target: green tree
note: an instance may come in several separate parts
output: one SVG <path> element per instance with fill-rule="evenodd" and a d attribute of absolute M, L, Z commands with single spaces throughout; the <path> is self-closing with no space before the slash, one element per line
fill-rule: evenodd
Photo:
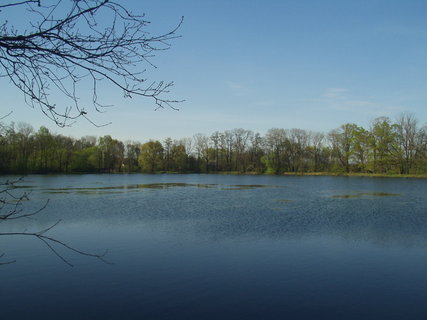
<path fill-rule="evenodd" d="M 394 167 L 396 163 L 397 137 L 395 128 L 388 117 L 380 117 L 375 119 L 371 125 L 370 134 L 370 143 L 372 151 L 372 164 L 373 172 L 379 173 L 383 173 L 392 172 Z"/>
<path fill-rule="evenodd" d="M 76 172 L 86 172 L 84 173 L 96 172 L 99 170 L 100 156 L 100 152 L 98 146 L 90 146 L 83 149 L 75 151 L 72 158 L 71 165 L 71 171 Z"/>
<path fill-rule="evenodd" d="M 140 150 L 141 144 L 138 142 L 133 142 L 128 140 L 124 143 L 125 149 L 125 160 L 124 160 L 127 171 L 128 172 L 133 172 L 137 170 L 138 168 L 138 159 L 140 154 Z"/>
<path fill-rule="evenodd" d="M 171 149 L 171 169 L 176 172 L 185 172 L 188 170 L 189 166 L 188 160 L 188 156 L 184 145 L 178 142 L 174 142 Z"/>
<path fill-rule="evenodd" d="M 354 161 L 358 168 L 358 171 L 363 172 L 367 172 L 368 168 L 368 163 L 370 151 L 370 132 L 363 128 L 359 126 L 355 126 L 352 133 L 353 141 L 352 154 Z"/>
<path fill-rule="evenodd" d="M 53 168 L 53 162 L 55 149 L 54 144 L 54 139 L 51 133 L 46 127 L 42 126 L 35 135 L 35 139 L 36 153 L 35 159 L 37 170 L 44 173 L 49 172 L 49 168 Z"/>
<path fill-rule="evenodd" d="M 100 156 L 101 166 L 100 165 L 101 171 L 108 172 L 119 172 L 122 170 L 124 159 L 124 146 L 122 142 L 112 138 L 110 135 L 107 135 L 99 138 L 99 150 L 101 154 Z"/>
<path fill-rule="evenodd" d="M 341 126 L 337 129 L 333 130 L 329 133 L 329 139 L 331 143 L 332 147 L 332 151 L 335 158 L 340 169 L 346 172 L 350 172 L 350 161 L 353 151 L 354 133 L 357 128 L 357 125 L 348 123 Z"/>
<path fill-rule="evenodd" d="M 153 173 L 163 168 L 163 157 L 164 149 L 162 145 L 159 141 L 150 141 L 141 145 L 141 151 L 139 157 L 139 164 L 142 170 L 145 172 Z"/>

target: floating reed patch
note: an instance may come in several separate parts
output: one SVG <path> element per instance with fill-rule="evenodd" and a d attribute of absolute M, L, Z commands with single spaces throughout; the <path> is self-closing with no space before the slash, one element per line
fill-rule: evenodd
<path fill-rule="evenodd" d="M 250 184 L 248 185 L 232 185 L 226 186 L 221 188 L 221 190 L 248 190 L 262 188 L 271 188 L 276 186 L 268 185 L 262 185 L 254 184 Z"/>
<path fill-rule="evenodd" d="M 359 194 L 354 194 L 352 195 L 334 195 L 330 197 L 334 198 L 345 199 L 355 198 L 359 198 L 363 195 Z"/>
<path fill-rule="evenodd" d="M 21 185 L 13 184 L 14 185 L 9 185 L 11 189 L 34 189 L 34 186 L 25 185 Z"/>
<path fill-rule="evenodd" d="M 396 196 L 400 196 L 400 194 L 393 193 L 379 192 L 364 192 L 362 193 L 353 194 L 341 195 L 335 195 L 331 196 L 332 198 L 349 199 L 353 198 L 370 197 L 385 197 Z"/>
<path fill-rule="evenodd" d="M 87 190 L 85 191 L 79 191 L 75 192 L 78 194 L 89 195 L 95 195 L 118 194 L 124 193 L 126 191 L 114 191 L 96 190 Z"/>
<path fill-rule="evenodd" d="M 368 196 L 383 197 L 396 196 L 400 196 L 401 194 L 392 193 L 380 192 L 370 192 L 366 193 L 364 193 L 362 194 Z"/>
<path fill-rule="evenodd" d="M 121 193 L 140 190 L 147 189 L 163 189 L 188 187 L 209 189 L 212 188 L 218 188 L 221 190 L 248 190 L 260 188 L 269 188 L 274 186 L 266 185 L 237 185 L 221 186 L 217 184 L 202 184 L 180 183 L 152 183 L 150 184 L 137 184 L 116 186 L 94 187 L 72 187 L 64 188 L 46 189 L 45 192 L 48 193 L 66 193 L 94 194 L 111 193 Z"/>
<path fill-rule="evenodd" d="M 176 183 L 153 183 L 151 184 L 137 184 L 117 186 L 93 187 L 84 187 L 86 188 L 78 187 L 59 188 L 51 189 L 46 189 L 45 192 L 55 194 L 62 193 L 66 194 L 68 193 L 91 194 L 123 193 L 131 191 L 135 191 L 143 189 L 165 189 L 177 187 L 184 187 L 207 188 L 213 188 L 218 186 L 215 184 L 198 184 Z"/>

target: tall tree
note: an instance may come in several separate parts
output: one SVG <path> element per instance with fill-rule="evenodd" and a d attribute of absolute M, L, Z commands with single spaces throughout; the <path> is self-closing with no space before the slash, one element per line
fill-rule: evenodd
<path fill-rule="evenodd" d="M 262 162 L 262 157 L 264 156 L 263 145 L 263 139 L 259 133 L 254 133 L 250 138 L 250 145 L 249 149 L 250 166 L 249 171 L 262 172 L 264 172 L 265 168 L 265 166 Z"/>
<path fill-rule="evenodd" d="M 223 162 L 223 170 L 227 171 L 231 171 L 232 169 L 233 147 L 234 141 L 234 137 L 232 132 L 228 130 L 225 130 L 220 136 L 220 150 L 221 148 L 220 156 Z"/>
<path fill-rule="evenodd" d="M 140 150 L 141 144 L 139 143 L 128 140 L 124 142 L 125 152 L 125 162 L 128 174 L 130 172 L 134 172 L 138 167 L 138 159 L 140 154 Z"/>
<path fill-rule="evenodd" d="M 204 134 L 198 133 L 193 136 L 195 148 L 200 169 L 205 172 L 209 172 L 209 165 L 210 153 L 209 146 L 210 148 L 209 141 L 210 141 L 209 137 Z"/>
<path fill-rule="evenodd" d="M 162 144 L 158 141 L 150 141 L 141 145 L 139 160 L 139 165 L 141 166 L 142 170 L 146 172 L 153 173 L 157 171 L 162 169 L 163 165 L 163 154 L 164 150 Z"/>
<path fill-rule="evenodd" d="M 117 172 L 121 171 L 123 165 L 124 159 L 124 146 L 122 142 L 112 138 L 110 135 L 108 135 L 99 138 L 99 149 L 101 153 L 100 159 L 101 163 L 100 170 L 106 172 Z"/>
<path fill-rule="evenodd" d="M 178 141 L 174 141 L 174 142 L 171 149 L 171 169 L 176 172 L 185 172 L 188 170 L 189 166 L 188 160 L 188 156 L 186 152 L 185 146 L 182 142 Z"/>
<path fill-rule="evenodd" d="M 352 136 L 353 140 L 352 145 L 353 145 L 352 150 L 352 155 L 355 163 L 358 167 L 358 170 L 365 173 L 368 169 L 368 165 L 370 150 L 370 133 L 365 128 L 356 125 L 353 129 Z"/>
<path fill-rule="evenodd" d="M 172 138 L 169 137 L 165 139 L 163 143 L 164 151 L 164 169 L 165 171 L 169 171 L 171 168 L 172 154 L 172 150 L 173 142 Z"/>
<path fill-rule="evenodd" d="M 53 142 L 53 137 L 49 130 L 45 126 L 41 126 L 35 136 L 36 154 L 36 159 L 37 167 L 39 172 L 48 172 L 49 167 L 51 167 L 53 163 L 53 154 L 55 150 Z"/>
<path fill-rule="evenodd" d="M 315 132 L 310 135 L 311 139 L 311 148 L 308 150 L 312 152 L 311 153 L 313 161 L 313 165 L 312 170 L 315 172 L 321 171 L 323 169 L 322 166 L 322 155 L 323 143 L 325 138 L 325 134 L 319 132 Z"/>
<path fill-rule="evenodd" d="M 247 150 L 250 139 L 254 132 L 240 128 L 237 128 L 232 131 L 234 136 L 235 164 L 235 170 L 241 172 L 246 172 L 247 168 L 247 163 L 248 159 L 245 153 Z"/>
<path fill-rule="evenodd" d="M 288 131 L 288 144 L 287 142 L 288 149 L 288 155 L 290 166 L 290 170 L 294 172 L 303 171 L 305 170 L 305 158 L 309 140 L 310 138 L 309 133 L 304 130 L 295 128 Z"/>
<path fill-rule="evenodd" d="M 399 146 L 400 172 L 404 174 L 408 174 L 413 166 L 414 159 L 417 149 L 416 141 L 418 132 L 417 127 L 417 121 L 414 115 L 407 113 L 403 113 L 398 117 L 397 122 L 396 128 L 397 132 L 397 138 Z"/>
<path fill-rule="evenodd" d="M 266 158 L 268 169 L 274 173 L 277 174 L 281 173 L 287 169 L 285 166 L 285 155 L 286 145 L 288 141 L 287 135 L 285 129 L 274 128 L 267 131 L 266 135 L 265 140 L 267 154 L 267 158 Z"/>
<path fill-rule="evenodd" d="M 341 126 L 337 129 L 333 130 L 329 133 L 329 139 L 331 143 L 334 156 L 335 156 L 338 161 L 338 165 L 346 172 L 350 172 L 350 158 L 352 154 L 353 150 L 353 145 L 354 139 L 353 134 L 358 125 L 348 123 Z"/>
<path fill-rule="evenodd" d="M 214 167 L 214 171 L 218 171 L 219 167 L 219 155 L 220 137 L 220 133 L 217 131 L 215 131 L 210 137 L 211 143 L 212 141 L 213 157 Z"/>
<path fill-rule="evenodd" d="M 390 172 L 394 165 L 396 161 L 396 150 L 397 146 L 396 135 L 396 131 L 391 121 L 388 117 L 381 117 L 374 119 L 371 125 L 370 132 L 371 139 L 370 139 L 372 151 L 373 161 L 373 172 L 383 173 Z"/>

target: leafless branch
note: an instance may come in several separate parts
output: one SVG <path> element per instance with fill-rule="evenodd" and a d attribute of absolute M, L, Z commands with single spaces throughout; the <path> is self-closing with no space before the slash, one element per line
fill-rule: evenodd
<path fill-rule="evenodd" d="M 98 259 L 105 263 L 110 264 L 112 263 L 105 260 L 106 251 L 101 254 L 94 254 L 83 251 L 75 248 L 69 245 L 64 242 L 50 236 L 44 235 L 49 231 L 59 224 L 62 220 L 58 220 L 58 221 L 47 228 L 36 232 L 25 232 L 27 231 L 19 232 L 6 232 L 0 233 L 0 236 L 20 236 L 33 237 L 38 239 L 44 243 L 58 258 L 71 267 L 75 266 L 61 253 L 60 253 L 56 247 L 61 247 L 78 254 Z M 14 262 L 15 261 L 8 261 L 7 264 Z M 3 256 L 1 254 L 0 258 Z"/>
<path fill-rule="evenodd" d="M 2 120 L 6 118 L 14 112 L 12 111 L 10 111 L 10 112 L 2 116 L 0 116 L 0 120 Z"/>
<path fill-rule="evenodd" d="M 1 265 L 11 264 L 16 262 L 16 260 L 10 260 L 6 261 L 0 262 L 0 266 Z M 3 254 L 0 254 L 0 260 L 3 259 L 4 255 L 5 256 L 4 252 Z"/>
<path fill-rule="evenodd" d="M 38 214 L 45 209 L 49 202 L 49 199 L 38 210 L 28 213 L 22 210 L 22 205 L 23 201 L 28 200 L 29 193 L 23 193 L 17 196 L 12 191 L 18 182 L 23 182 L 22 178 L 12 180 L 7 180 L 0 183 L 0 223 L 7 221 L 26 218 L 30 218 Z M 72 267 L 74 265 L 58 250 L 61 248 L 82 255 L 98 259 L 105 263 L 110 264 L 105 258 L 107 251 L 101 254 L 95 254 L 80 250 L 58 239 L 46 234 L 59 224 L 62 220 L 59 220 L 48 227 L 38 231 L 32 232 L 25 230 L 21 232 L 0 232 L 0 236 L 15 236 L 36 238 L 42 242 L 61 260 L 68 265 Z M 9 264 L 16 262 L 15 260 L 11 260 L 1 261 L 4 257 L 4 253 L 0 254 L 0 265 Z"/>
<path fill-rule="evenodd" d="M 175 28 L 161 35 L 151 35 L 147 30 L 148 22 L 143 15 L 134 14 L 117 2 L 106 0 L 92 0 L 66 1 L 60 0 L 30 1 L 11 2 L 0 6 L 1 13 L 13 6 L 25 6 L 28 13 L 33 18 L 30 30 L 19 31 L 7 21 L 0 22 L 0 77 L 5 77 L 24 94 L 26 103 L 33 108 L 37 107 L 60 127 L 69 126 L 78 118 L 82 117 L 96 125 L 90 118 L 90 110 L 80 101 L 81 93 L 90 86 L 93 110 L 100 111 L 107 106 L 99 102 L 99 86 L 103 80 L 123 92 L 124 97 L 140 96 L 152 99 L 157 108 L 169 107 L 175 109 L 175 105 L 182 101 L 165 98 L 174 82 L 150 82 L 145 76 L 147 66 L 154 66 L 151 59 L 156 52 L 170 49 L 170 40 L 178 38 L 177 31 L 182 23 L 183 17 Z M 58 93 L 68 101 L 66 105 L 54 101 Z"/>
<path fill-rule="evenodd" d="M 0 5 L 0 9 L 10 7 L 22 5 L 27 4 L 36 3 L 40 5 L 40 0 L 27 0 L 25 1 L 11 2 L 9 3 Z"/>

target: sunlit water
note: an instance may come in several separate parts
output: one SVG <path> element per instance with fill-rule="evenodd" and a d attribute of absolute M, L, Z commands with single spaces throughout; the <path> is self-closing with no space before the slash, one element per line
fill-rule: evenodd
<path fill-rule="evenodd" d="M 37 231 L 48 227 L 60 219 L 61 223 L 52 229 L 48 234 L 85 252 L 101 253 L 108 249 L 106 258 L 112 265 L 59 248 L 60 254 L 75 267 L 69 267 L 40 241 L 26 237 L 0 237 L 0 253 L 6 253 L 0 261 L 18 260 L 14 264 L 0 266 L 0 319 L 426 319 L 427 312 L 427 179 L 393 179 L 342 177 L 292 177 L 204 175 L 82 175 L 78 176 L 27 176 L 15 193 L 33 190 L 23 209 L 29 212 L 42 206 L 46 199 L 50 199 L 49 206 L 33 219 L 0 222 L 0 232 Z"/>

